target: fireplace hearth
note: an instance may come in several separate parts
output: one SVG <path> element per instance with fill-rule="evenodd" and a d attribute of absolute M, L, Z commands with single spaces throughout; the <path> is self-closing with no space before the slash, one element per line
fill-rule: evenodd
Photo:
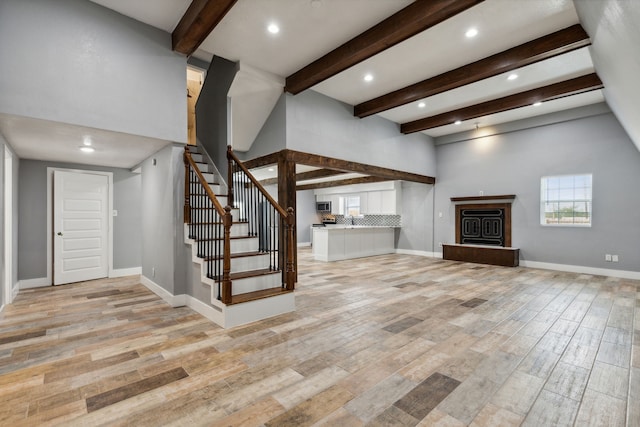
<path fill-rule="evenodd" d="M 478 196 L 450 198 L 455 204 L 455 228 L 456 244 L 443 244 L 443 259 L 507 266 L 517 266 L 519 262 L 519 249 L 511 247 L 511 204 L 516 195 L 503 195 L 499 196 Z"/>

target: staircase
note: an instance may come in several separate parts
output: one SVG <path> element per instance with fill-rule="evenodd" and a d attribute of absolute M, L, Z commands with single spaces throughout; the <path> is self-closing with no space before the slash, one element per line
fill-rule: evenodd
<path fill-rule="evenodd" d="M 185 202 L 184 211 L 186 243 L 191 245 L 192 261 L 200 265 L 201 281 L 211 287 L 211 309 L 206 317 L 226 328 L 296 310 L 293 295 L 295 276 L 293 261 L 293 210 L 287 212 L 274 201 L 237 158 L 229 147 L 228 153 L 229 169 L 227 185 L 223 184 L 221 178 L 206 155 L 199 146 L 187 146 L 184 153 L 185 173 Z"/>

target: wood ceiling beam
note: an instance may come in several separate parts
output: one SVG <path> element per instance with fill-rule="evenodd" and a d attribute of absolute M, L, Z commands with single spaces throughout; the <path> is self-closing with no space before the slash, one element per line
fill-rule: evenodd
<path fill-rule="evenodd" d="M 328 188 L 348 185 L 379 182 L 388 181 L 392 179 L 370 176 L 365 177 L 361 177 L 339 180 L 328 181 L 309 184 L 305 184 L 296 186 L 296 191 L 311 190 L 311 189 Z"/>
<path fill-rule="evenodd" d="M 285 91 L 293 94 L 297 94 L 360 62 L 365 60 L 461 12 L 485 0 L 417 0 L 408 6 L 301 69 L 286 78 Z"/>
<path fill-rule="evenodd" d="M 454 123 L 458 120 L 463 121 L 531 105 L 537 102 L 543 102 L 603 88 L 603 84 L 596 73 L 587 75 L 516 94 L 493 100 L 437 115 L 401 124 L 401 132 L 405 134 L 421 131 Z"/>
<path fill-rule="evenodd" d="M 182 17 L 172 34 L 172 44 L 173 50 L 184 54 L 188 56 L 194 52 L 229 11 L 238 0 L 193 0 L 187 10 Z"/>
<path fill-rule="evenodd" d="M 376 166 L 338 159 L 328 157 L 319 155 L 290 150 L 286 150 L 287 158 L 297 164 L 302 164 L 322 168 L 338 170 L 346 172 L 354 172 L 386 179 L 391 180 L 398 180 L 415 182 L 429 184 L 435 184 L 435 178 L 433 177 Z"/>
<path fill-rule="evenodd" d="M 507 72 L 578 49 L 591 44 L 590 38 L 580 24 L 572 26 L 466 65 L 359 104 L 354 107 L 354 115 L 361 118 L 416 101 L 475 82 Z"/>
<path fill-rule="evenodd" d="M 243 162 L 243 163 L 247 169 L 252 169 L 269 165 L 273 165 L 278 163 L 280 152 L 275 152 L 270 154 L 259 157 L 249 160 Z"/>
<path fill-rule="evenodd" d="M 296 182 L 299 182 L 307 180 L 322 178 L 343 174 L 347 172 L 328 169 L 318 169 L 310 171 L 303 172 L 296 174 Z M 278 182 L 278 178 L 268 178 L 259 182 L 263 185 L 272 185 Z"/>

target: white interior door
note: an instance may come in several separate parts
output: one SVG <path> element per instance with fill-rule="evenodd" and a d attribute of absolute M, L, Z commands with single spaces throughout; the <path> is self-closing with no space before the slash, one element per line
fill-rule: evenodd
<path fill-rule="evenodd" d="M 108 277 L 108 201 L 109 185 L 108 176 L 95 174 L 61 171 L 54 171 L 54 228 L 54 285 Z"/>
<path fill-rule="evenodd" d="M 13 188 L 12 154 L 5 146 L 4 151 L 4 156 L 5 160 L 4 167 L 4 179 L 5 183 L 4 192 L 4 265 L 4 273 L 3 300 L 5 304 L 11 303 L 13 298 L 13 260 L 12 256 L 13 250 L 13 222 L 12 218 L 13 208 L 13 196 L 12 192 Z"/>

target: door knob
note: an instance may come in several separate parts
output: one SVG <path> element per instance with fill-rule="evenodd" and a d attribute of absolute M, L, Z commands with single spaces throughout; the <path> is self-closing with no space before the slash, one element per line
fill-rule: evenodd
<path fill-rule="evenodd" d="M 62 232 L 58 232 L 57 235 L 59 236 L 63 236 L 63 233 Z"/>

